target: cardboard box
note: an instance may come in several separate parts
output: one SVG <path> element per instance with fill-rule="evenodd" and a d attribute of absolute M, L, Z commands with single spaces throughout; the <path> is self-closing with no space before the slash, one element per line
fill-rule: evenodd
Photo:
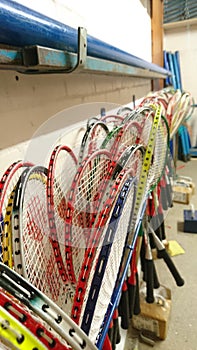
<path fill-rule="evenodd" d="M 174 185 L 179 186 L 186 186 L 191 188 L 192 190 L 192 195 L 195 194 L 195 185 L 190 177 L 183 176 L 179 175 L 177 179 L 175 180 Z"/>
<path fill-rule="evenodd" d="M 132 319 L 132 323 L 133 327 L 141 331 L 145 330 L 150 332 L 163 341 L 167 336 L 169 322 L 171 311 L 171 292 L 168 288 L 164 287 L 160 287 L 159 289 L 163 288 L 165 296 L 166 297 L 162 296 L 162 293 L 155 298 L 156 301 L 152 304 L 148 304 L 145 300 L 145 295 L 140 293 L 140 301 L 141 313 L 138 315 L 134 315 Z"/>
<path fill-rule="evenodd" d="M 174 185 L 173 188 L 173 201 L 176 202 L 184 204 L 189 204 L 190 202 L 191 197 L 192 193 L 192 188 L 190 187 L 184 186 L 180 186 Z"/>

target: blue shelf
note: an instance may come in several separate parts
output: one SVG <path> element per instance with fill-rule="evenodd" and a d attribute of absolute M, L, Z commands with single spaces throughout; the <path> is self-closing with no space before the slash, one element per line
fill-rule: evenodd
<path fill-rule="evenodd" d="M 72 71 L 72 67 L 77 66 L 78 55 L 61 50 L 57 50 L 39 46 L 32 46 L 24 48 L 18 48 L 4 47 L 0 48 L 0 69 L 14 70 L 23 73 L 31 74 L 52 73 L 66 73 Z M 164 74 L 159 73 L 145 69 L 140 68 L 106 60 L 89 57 L 87 56 L 83 65 L 79 66 L 77 70 L 79 72 L 88 72 L 112 75 L 120 75 L 133 76 L 147 78 L 165 78 Z"/>
<path fill-rule="evenodd" d="M 78 59 L 78 30 L 71 27 L 21 5 L 13 1 L 5 0 L 0 0 L 0 21 L 1 25 L 0 34 L 0 68 L 9 69 L 15 69 L 25 73 L 39 73 L 66 72 L 70 71 Z M 86 52 L 86 59 L 83 65 L 83 71 L 88 71 L 105 74 L 113 74 L 137 76 L 152 78 L 165 78 L 171 73 L 158 65 L 146 61 L 95 38 L 87 34 L 86 43 L 87 43 Z M 33 62 L 27 61 L 28 49 L 34 53 Z M 82 64 L 80 68 L 82 71 Z"/>

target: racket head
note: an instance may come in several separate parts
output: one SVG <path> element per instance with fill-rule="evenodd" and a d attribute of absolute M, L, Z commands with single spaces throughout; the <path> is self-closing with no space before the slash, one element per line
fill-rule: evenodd
<path fill-rule="evenodd" d="M 7 265 L 11 268 L 13 267 L 13 258 L 12 239 L 12 213 L 13 209 L 14 199 L 16 188 L 16 186 L 15 186 L 11 193 L 7 204 L 5 216 L 4 221 L 4 227 L 2 235 L 2 254 L 3 252 L 2 258 L 2 262 Z"/>
<path fill-rule="evenodd" d="M 102 247 L 104 241 L 105 233 L 110 217 L 111 209 L 112 211 L 115 204 L 116 197 L 122 183 L 127 175 L 127 172 L 131 173 L 136 174 L 138 170 L 139 161 L 142 157 L 141 146 L 131 146 L 130 149 L 126 150 L 115 167 L 112 173 L 110 185 L 104 189 L 106 190 L 107 196 L 104 196 L 105 200 L 104 202 L 100 203 L 99 211 L 94 224 L 93 229 L 90 234 L 90 235 L 81 265 L 80 264 L 81 268 L 77 283 L 75 296 L 71 313 L 71 317 L 78 323 L 80 322 L 80 318 L 82 314 L 82 310 L 91 285 L 91 281 L 93 277 L 93 272 L 95 268 L 95 264 L 98 258 L 98 255 Z"/>
<path fill-rule="evenodd" d="M 67 203 L 65 226 L 65 245 L 66 263 L 69 268 L 69 277 L 73 282 L 73 274 L 77 282 L 84 251 L 87 246 L 87 242 L 96 218 L 98 214 L 98 208 L 102 199 L 102 195 L 112 170 L 111 157 L 109 152 L 105 150 L 100 150 L 95 152 L 84 160 L 78 169 L 75 176 L 69 192 L 66 199 Z"/>
<path fill-rule="evenodd" d="M 108 134 L 109 130 L 105 122 L 98 120 L 100 121 L 93 122 L 87 126 L 87 129 L 82 140 L 78 158 L 78 165 L 80 165 L 83 159 L 84 159 L 89 155 L 95 151 L 97 151 L 100 147 L 107 134 Z"/>
<path fill-rule="evenodd" d="M 49 226 L 51 241 L 54 250 L 54 254 L 57 264 L 61 278 L 65 283 L 68 279 L 68 272 L 66 267 L 65 254 L 65 227 L 66 205 L 66 197 L 72 183 L 77 167 L 77 159 L 70 147 L 63 145 L 58 145 L 53 151 L 50 158 L 47 175 L 47 209 L 49 222 Z M 66 179 L 64 178 L 66 173 Z"/>
<path fill-rule="evenodd" d="M 0 317 L 1 323 L 0 332 L 0 336 L 5 339 L 8 343 L 13 344 L 11 348 L 22 349 L 33 349 L 37 348 L 42 350 L 46 350 L 48 348 L 43 344 L 25 327 L 16 319 L 5 309 L 1 306 L 0 307 Z"/>
<path fill-rule="evenodd" d="M 20 301 L 24 304 L 43 320 L 49 324 L 51 328 L 55 330 L 71 347 L 73 349 L 79 350 L 82 348 L 86 350 L 97 350 L 96 346 L 92 343 L 86 335 L 70 318 L 60 307 L 44 294 L 34 286 L 13 270 L 0 262 L 0 286 L 14 296 Z"/>
<path fill-rule="evenodd" d="M 23 304 L 17 300 L 14 296 L 8 293 L 0 287 L 0 304 L 4 309 L 8 311 L 10 315 L 11 315 L 31 332 L 37 338 L 48 348 L 58 349 L 61 350 L 66 350 L 71 348 L 53 331 L 53 334 L 50 329 L 49 325 L 31 311 Z"/>
<path fill-rule="evenodd" d="M 36 166 L 22 173 L 16 192 L 16 197 L 14 201 L 13 216 L 13 247 L 15 244 L 14 257 L 14 267 L 17 272 L 22 275 L 44 293 L 64 309 L 71 307 L 72 287 L 64 282 L 60 277 L 58 268 L 55 257 L 54 250 L 51 240 L 48 220 L 46 192 L 47 180 L 47 168 Z"/>
<path fill-rule="evenodd" d="M 120 191 L 113 209 L 110 216 L 109 222 L 106 229 L 103 244 L 98 255 L 96 266 L 94 267 L 94 271 L 85 306 L 84 311 L 82 309 L 82 316 L 83 314 L 81 325 L 82 329 L 87 333 L 92 341 L 95 342 L 103 322 L 104 317 L 111 299 L 111 297 L 115 284 L 117 276 L 117 272 L 119 269 L 122 256 L 127 237 L 129 225 L 132 215 L 132 210 L 135 200 L 136 178 L 128 178 L 121 187 Z"/>
<path fill-rule="evenodd" d="M 6 170 L 2 176 L 0 182 L 0 242 L 1 240 L 0 249 L 0 261 L 3 261 L 2 238 L 3 240 L 4 230 L 4 221 L 6 213 L 6 208 L 7 208 L 10 195 L 14 188 L 24 168 L 32 166 L 32 164 L 28 162 L 19 161 L 15 161 L 17 162 L 12 163 Z"/>

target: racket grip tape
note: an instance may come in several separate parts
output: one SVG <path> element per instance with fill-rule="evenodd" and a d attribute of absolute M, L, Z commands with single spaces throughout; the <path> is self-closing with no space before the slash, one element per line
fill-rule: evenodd
<path fill-rule="evenodd" d="M 162 241 L 159 240 L 151 226 L 149 226 L 149 228 L 155 240 L 156 245 L 158 250 L 158 258 L 163 258 L 167 266 L 176 282 L 177 286 L 182 286 L 184 285 L 184 281 L 182 277 L 180 275 L 178 271 L 171 258 L 167 252 L 164 245 Z"/>
<path fill-rule="evenodd" d="M 110 341 L 110 347 L 111 345 L 110 349 L 112 349 L 112 343 L 114 335 L 114 328 L 113 319 L 112 319 L 109 326 L 108 331 L 108 337 L 106 337 L 106 342 L 109 343 Z"/>
<path fill-rule="evenodd" d="M 151 260 L 147 259 L 146 260 L 146 293 L 146 302 L 149 303 L 154 303 L 154 288 L 153 281 L 154 283 L 153 274 L 153 262 L 151 258 Z"/>
<path fill-rule="evenodd" d="M 118 313 L 118 309 L 115 309 L 113 316 L 113 334 L 112 345 L 112 349 L 115 350 L 116 346 L 116 344 L 119 344 L 121 340 L 121 338 L 119 326 Z"/>
<path fill-rule="evenodd" d="M 160 287 L 160 283 L 158 277 L 156 269 L 154 262 L 153 260 L 153 277 L 154 289 L 156 289 Z"/>
<path fill-rule="evenodd" d="M 166 261 L 165 262 L 173 277 L 176 282 L 177 286 L 182 286 L 184 285 L 184 281 L 182 277 L 180 275 L 178 271 L 171 258 L 167 252 L 165 248 L 161 250 L 158 250 L 159 257 L 164 259 L 162 260 Z"/>
<path fill-rule="evenodd" d="M 136 274 L 136 284 L 135 299 L 133 314 L 135 315 L 139 315 L 141 311 L 140 306 L 140 298 L 139 283 L 139 276 L 137 272 Z"/>
<path fill-rule="evenodd" d="M 128 290 L 126 281 L 124 281 L 122 289 L 122 292 L 120 300 L 119 307 L 121 319 L 121 325 L 122 329 L 123 329 L 127 330 L 129 326 L 129 305 Z"/>
<path fill-rule="evenodd" d="M 136 281 L 135 284 L 130 284 L 128 280 L 128 291 L 129 305 L 129 317 L 132 318 L 133 314 L 134 306 L 135 302 L 136 288 Z"/>

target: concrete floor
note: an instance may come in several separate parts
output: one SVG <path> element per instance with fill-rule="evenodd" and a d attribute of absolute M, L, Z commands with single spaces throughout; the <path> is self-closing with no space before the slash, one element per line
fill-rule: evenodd
<path fill-rule="evenodd" d="M 167 239 L 170 240 L 175 240 L 182 246 L 185 251 L 185 254 L 175 256 L 172 258 L 185 281 L 185 285 L 181 287 L 177 287 L 163 260 L 156 260 L 156 266 L 159 277 L 160 283 L 171 289 L 172 295 L 172 308 L 167 337 L 164 341 L 156 341 L 154 348 L 158 350 L 197 350 L 197 273 L 196 269 L 197 249 L 197 234 L 185 233 L 183 231 L 183 209 L 189 209 L 189 205 L 174 203 L 174 207 L 170 209 L 165 220 Z M 196 191 L 191 200 L 197 210 L 197 158 L 192 158 L 189 162 L 185 163 L 178 161 L 177 166 L 177 174 L 179 174 L 191 177 L 196 187 Z M 132 330 L 127 333 L 126 345 L 122 347 L 122 349 L 129 350 L 150 350 L 151 346 L 140 342 L 135 346 L 131 336 Z"/>

